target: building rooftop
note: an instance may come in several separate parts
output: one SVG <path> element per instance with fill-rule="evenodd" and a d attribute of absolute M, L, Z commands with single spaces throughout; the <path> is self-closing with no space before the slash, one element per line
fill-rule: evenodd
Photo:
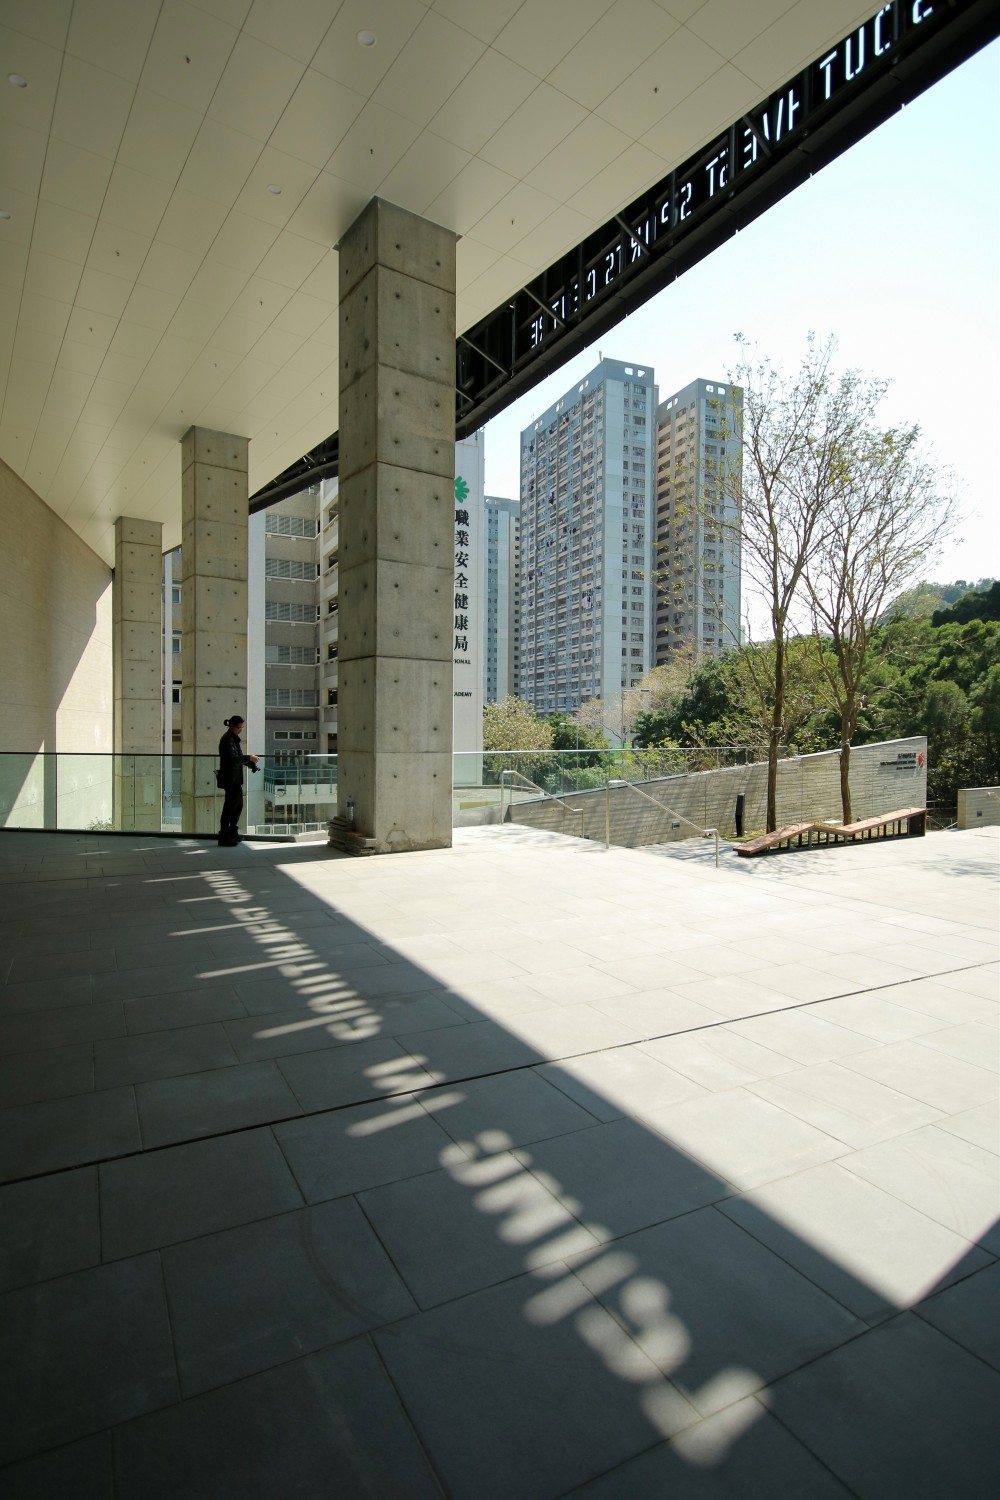
<path fill-rule="evenodd" d="M 1000 1401 L 998 1182 L 997 829 L 739 862 L 729 853 L 716 871 L 708 845 L 631 852 L 511 827 L 457 831 L 454 849 L 355 862 L 315 845 L 217 847 L 204 841 L 3 833 L 0 1006 L 0 1333 L 5 1493 L 15 1498 L 369 1496 L 384 1500 L 642 1500 L 646 1497 L 993 1497 L 1000 1483 L 995 1423 Z"/>

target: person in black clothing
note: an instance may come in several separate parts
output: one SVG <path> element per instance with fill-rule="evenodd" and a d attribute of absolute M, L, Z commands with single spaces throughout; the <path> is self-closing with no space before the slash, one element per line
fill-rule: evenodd
<path fill-rule="evenodd" d="M 252 773 L 256 773 L 258 759 L 256 755 L 244 755 L 240 737 L 245 721 L 238 713 L 224 721 L 228 729 L 219 741 L 220 783 L 225 792 L 218 841 L 221 846 L 235 846 L 240 840 L 238 825 L 244 802 L 243 786 L 244 782 L 244 766 L 249 766 Z"/>

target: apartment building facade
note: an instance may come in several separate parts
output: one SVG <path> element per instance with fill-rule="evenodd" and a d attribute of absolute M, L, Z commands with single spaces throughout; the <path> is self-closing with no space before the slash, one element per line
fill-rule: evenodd
<path fill-rule="evenodd" d="M 655 432 L 657 393 L 653 368 L 606 359 L 521 433 L 520 498 L 521 591 L 519 693 L 541 713 L 569 711 L 591 698 L 607 699 L 638 682 L 654 663 L 650 577 L 653 557 Z"/>
<path fill-rule="evenodd" d="M 484 496 L 483 597 L 484 636 L 483 643 L 483 694 L 485 702 L 498 702 L 509 696 L 518 696 L 520 640 L 520 502 L 515 499 L 493 496 Z"/>
<path fill-rule="evenodd" d="M 656 557 L 654 569 L 655 665 L 663 664 L 682 651 L 690 651 L 696 656 L 717 655 L 739 643 L 741 611 L 741 556 L 738 500 L 742 470 L 741 426 L 742 390 L 723 381 L 697 379 L 658 405 L 656 421 Z"/>

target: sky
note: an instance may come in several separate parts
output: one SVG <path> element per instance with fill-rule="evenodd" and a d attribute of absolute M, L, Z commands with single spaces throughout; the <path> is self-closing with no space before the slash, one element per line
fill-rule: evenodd
<path fill-rule="evenodd" d="M 662 401 L 695 378 L 725 378 L 736 360 L 735 333 L 740 332 L 786 370 L 798 367 L 809 330 L 838 339 L 837 368 L 857 368 L 892 383 L 878 416 L 885 424 L 918 422 L 925 452 L 938 466 L 954 472 L 962 502 L 963 524 L 921 576 L 941 582 L 1000 575 L 1000 181 L 995 159 L 1000 135 L 1000 43 L 991 45 L 905 108 L 488 424 L 485 443 L 486 494 L 518 496 L 519 433 L 605 356 L 653 366 Z"/>

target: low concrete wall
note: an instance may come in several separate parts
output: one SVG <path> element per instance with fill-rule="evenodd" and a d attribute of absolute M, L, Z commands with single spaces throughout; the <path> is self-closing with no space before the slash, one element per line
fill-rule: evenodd
<path fill-rule="evenodd" d="M 1000 786 L 960 789 L 958 793 L 958 814 L 957 821 L 959 829 L 1000 825 Z"/>
<path fill-rule="evenodd" d="M 766 806 L 766 763 L 678 776 L 641 783 L 642 797 L 628 787 L 612 787 L 609 797 L 610 841 L 626 848 L 696 837 L 694 826 L 717 829 L 726 838 L 735 836 L 735 810 L 737 793 L 745 794 L 744 833 L 764 830 Z M 852 815 L 856 820 L 926 803 L 926 738 L 916 737 L 855 747 L 851 756 Z M 833 751 L 779 761 L 777 815 L 779 826 L 809 819 L 840 819 L 842 813 L 839 786 L 839 751 Z M 580 833 L 602 842 L 605 836 L 605 791 L 566 794 L 559 803 L 548 800 L 517 801 L 507 820 L 560 832 Z M 583 811 L 582 821 L 561 804 Z M 654 808 L 646 798 L 652 798 L 661 806 Z"/>

